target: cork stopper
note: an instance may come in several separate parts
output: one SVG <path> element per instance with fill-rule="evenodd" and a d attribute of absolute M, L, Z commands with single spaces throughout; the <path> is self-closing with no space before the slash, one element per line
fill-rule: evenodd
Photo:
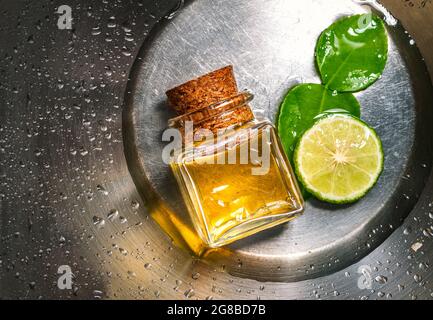
<path fill-rule="evenodd" d="M 191 119 L 188 115 L 200 112 L 206 115 L 206 109 L 211 108 L 223 102 L 234 98 L 239 95 L 238 89 L 232 66 L 228 66 L 190 81 L 166 92 L 169 105 L 179 116 Z M 250 121 L 254 119 L 253 113 L 248 105 L 243 105 L 238 108 L 234 108 L 230 113 L 225 113 L 224 116 L 216 116 L 215 113 L 207 113 L 214 115 L 207 119 L 203 119 L 199 122 L 194 121 L 194 125 L 199 128 L 209 129 L 213 131 Z"/>

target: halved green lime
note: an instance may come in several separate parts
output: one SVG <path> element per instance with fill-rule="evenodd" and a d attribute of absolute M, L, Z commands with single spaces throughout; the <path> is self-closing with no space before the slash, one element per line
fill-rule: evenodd
<path fill-rule="evenodd" d="M 377 182 L 383 170 L 384 158 L 381 140 L 373 129 L 357 118 L 346 114 L 332 114 L 319 119 L 314 126 L 303 134 L 296 148 L 294 158 L 295 167 L 298 178 L 305 188 L 317 198 L 326 202 L 337 204 L 344 204 L 356 202 L 367 194 Z"/>

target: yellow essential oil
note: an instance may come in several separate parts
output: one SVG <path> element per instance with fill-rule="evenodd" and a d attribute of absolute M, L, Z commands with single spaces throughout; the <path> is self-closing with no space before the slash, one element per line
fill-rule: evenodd
<path fill-rule="evenodd" d="M 181 155 L 179 159 L 171 164 L 172 169 L 181 187 L 182 193 L 195 225 L 205 242 L 211 247 L 218 247 L 243 238 L 249 235 L 288 221 L 297 216 L 303 210 L 303 202 L 290 168 L 284 154 L 274 147 L 279 145 L 273 127 L 268 123 L 262 123 L 256 136 L 237 145 L 234 150 L 224 150 L 213 155 L 193 158 L 193 154 L 187 152 Z M 268 144 L 269 160 L 262 174 L 254 174 L 262 169 L 263 163 L 255 164 L 251 156 L 248 163 L 241 164 L 240 157 L 242 150 L 252 150 L 249 145 L 257 145 L 259 150 L 263 148 L 262 140 L 264 130 L 271 140 Z M 232 164 L 227 163 L 229 158 L 229 151 L 236 155 L 236 163 Z M 226 163 L 218 164 L 218 159 L 225 159 Z"/>

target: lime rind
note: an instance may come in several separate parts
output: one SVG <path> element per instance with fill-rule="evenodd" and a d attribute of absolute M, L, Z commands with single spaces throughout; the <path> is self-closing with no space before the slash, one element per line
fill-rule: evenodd
<path fill-rule="evenodd" d="M 310 129 L 306 131 L 297 144 L 294 155 L 294 163 L 295 171 L 299 181 L 306 190 L 315 197 L 322 201 L 334 204 L 350 204 L 358 201 L 366 195 L 377 183 L 384 168 L 384 156 L 382 143 L 376 132 L 367 124 L 361 120 L 353 116 L 346 114 L 331 114 L 326 115 L 319 119 Z M 370 134 L 375 145 L 375 149 L 372 154 L 364 155 L 373 158 L 377 156 L 374 160 L 375 164 L 373 170 L 368 173 L 369 177 L 368 182 L 361 182 L 362 187 L 359 187 L 351 193 L 344 193 L 344 186 L 337 186 L 343 194 L 339 196 L 333 191 L 336 187 L 331 184 L 332 192 L 325 192 L 317 188 L 311 181 L 311 177 L 303 170 L 300 158 L 304 151 L 303 146 L 305 139 L 309 139 L 311 134 L 327 122 L 331 123 L 335 120 L 339 120 L 356 125 L 365 130 Z M 324 169 L 323 175 L 336 173 L 331 169 L 327 172 L 325 167 Z M 363 171 L 355 169 L 351 170 L 361 176 Z M 322 179 L 326 182 L 329 182 L 329 179 Z M 318 161 L 327 161 L 323 158 Z M 336 142 L 331 140 L 331 144 Z M 368 175 L 365 171 L 364 176 Z M 349 185 L 352 182 L 348 181 Z M 315 157 L 321 157 L 316 155 Z M 351 178 L 346 176 L 345 178 Z"/>

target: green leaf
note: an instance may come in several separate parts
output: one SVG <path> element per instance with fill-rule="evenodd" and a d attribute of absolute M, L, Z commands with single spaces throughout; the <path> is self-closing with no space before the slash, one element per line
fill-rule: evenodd
<path fill-rule="evenodd" d="M 386 29 L 382 20 L 378 16 L 371 14 L 364 14 L 347 17 L 339 20 L 333 24 L 321 34 L 316 47 L 316 61 L 323 83 L 331 90 L 336 90 L 340 92 L 356 92 L 365 89 L 379 79 L 382 74 L 386 64 L 388 56 L 388 39 Z"/>
<path fill-rule="evenodd" d="M 283 101 L 280 111 L 278 122 L 278 131 L 285 150 L 290 160 L 297 142 L 298 138 L 315 123 L 316 119 L 322 114 L 332 112 L 348 112 L 356 117 L 360 117 L 360 107 L 359 103 L 352 93 L 341 93 L 333 92 L 318 84 L 302 84 L 291 89 Z"/>

